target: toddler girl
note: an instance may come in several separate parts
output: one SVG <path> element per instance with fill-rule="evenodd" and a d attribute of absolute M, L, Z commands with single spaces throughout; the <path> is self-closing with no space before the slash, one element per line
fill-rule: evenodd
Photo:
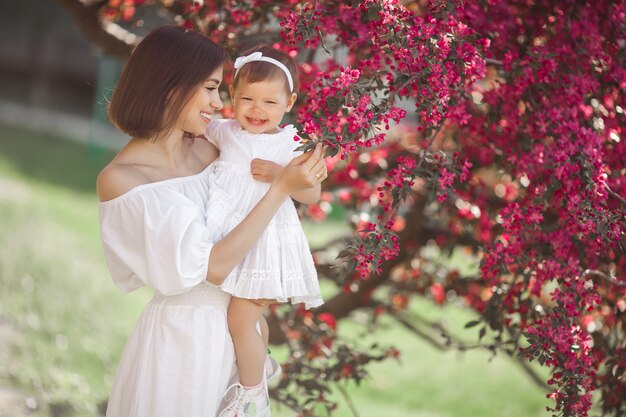
<path fill-rule="evenodd" d="M 235 74 L 230 90 L 235 118 L 230 120 L 212 120 L 207 126 L 206 137 L 220 149 L 220 155 L 214 164 L 215 182 L 212 186 L 207 213 L 211 213 L 208 219 L 221 234 L 213 237 L 217 240 L 236 226 L 249 212 L 267 191 L 271 181 L 282 167 L 298 154 L 293 151 L 300 145 L 294 138 L 298 132 L 292 125 L 278 127 L 285 113 L 291 109 L 297 99 L 298 77 L 296 65 L 289 56 L 268 46 L 260 46 L 235 61 Z M 220 288 L 232 295 L 228 311 L 228 322 L 235 349 L 240 382 L 230 387 L 225 397 L 229 402 L 219 417 L 264 416 L 269 415 L 269 402 L 263 376 L 266 347 L 257 327 L 266 305 L 276 302 L 304 303 L 306 308 L 316 307 L 322 304 L 317 276 L 309 247 L 292 200 L 287 200 L 279 209 L 263 234 L 241 263 L 228 276 Z M 293 199 L 306 204 L 316 202 L 320 195 L 320 183 L 314 187 L 292 194 Z M 323 179 L 327 175 L 324 170 L 310 174 Z"/>

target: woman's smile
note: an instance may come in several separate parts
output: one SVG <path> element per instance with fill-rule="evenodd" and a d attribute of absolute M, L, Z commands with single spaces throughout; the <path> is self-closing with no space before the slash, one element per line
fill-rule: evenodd
<path fill-rule="evenodd" d="M 210 122 L 212 115 L 211 113 L 205 112 L 200 112 L 200 115 L 207 123 Z"/>

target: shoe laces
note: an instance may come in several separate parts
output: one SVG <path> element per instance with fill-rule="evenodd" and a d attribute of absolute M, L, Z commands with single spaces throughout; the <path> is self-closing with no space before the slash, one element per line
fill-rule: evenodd
<path fill-rule="evenodd" d="M 232 412 L 234 416 L 237 415 L 239 411 L 238 409 L 243 405 L 243 400 L 245 393 L 245 388 L 240 383 L 236 383 L 228 387 L 224 394 L 224 399 L 229 403 L 227 407 L 220 413 L 220 417 L 228 412 Z"/>

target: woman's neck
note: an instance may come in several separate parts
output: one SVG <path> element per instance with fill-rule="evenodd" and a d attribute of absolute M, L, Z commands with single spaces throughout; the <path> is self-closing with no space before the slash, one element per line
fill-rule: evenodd
<path fill-rule="evenodd" d="M 184 169 L 189 166 L 189 159 L 192 153 L 192 148 L 194 140 L 192 137 L 186 135 L 181 131 L 176 132 L 172 131 L 168 135 L 159 137 L 155 141 L 154 138 L 146 140 L 140 139 L 134 139 L 133 141 L 142 148 L 147 163 L 156 166 L 161 166 L 166 169 L 174 171 L 186 170 Z"/>

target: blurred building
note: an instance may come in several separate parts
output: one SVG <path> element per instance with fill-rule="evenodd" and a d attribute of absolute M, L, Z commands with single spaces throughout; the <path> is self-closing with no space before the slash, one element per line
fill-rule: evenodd
<path fill-rule="evenodd" d="M 122 64 L 115 58 L 102 56 L 96 48 L 88 42 L 78 29 L 67 12 L 51 0 L 0 0 L 0 122 L 6 124 L 17 124 L 39 131 L 43 131 L 70 138 L 117 146 L 126 140 L 106 122 L 105 112 L 107 97 L 117 78 Z"/>

